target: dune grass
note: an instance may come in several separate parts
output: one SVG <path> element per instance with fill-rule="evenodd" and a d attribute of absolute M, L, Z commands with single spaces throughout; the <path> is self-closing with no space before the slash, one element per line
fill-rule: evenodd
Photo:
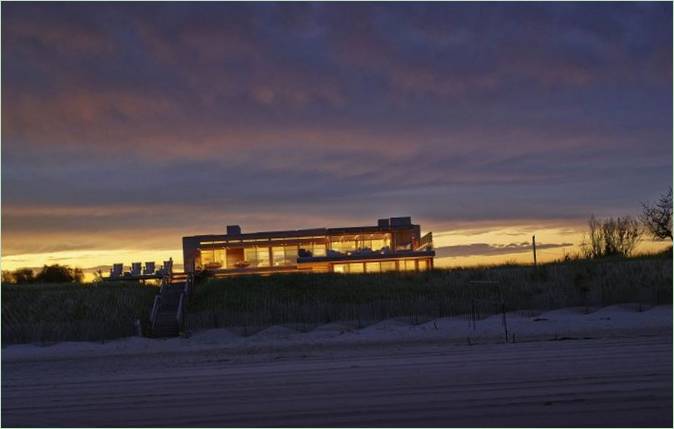
<path fill-rule="evenodd" d="M 93 284 L 46 284 L 2 285 L 2 344 L 39 342 L 74 341 L 101 341 L 134 335 L 134 323 L 137 319 L 146 324 L 157 288 L 133 283 L 95 283 Z"/>
<path fill-rule="evenodd" d="M 508 310 L 543 310 L 574 306 L 602 306 L 620 303 L 637 302 L 648 304 L 672 303 L 672 256 L 606 260 L 580 260 L 542 265 L 536 271 L 530 266 L 481 267 L 412 273 L 386 273 L 351 275 L 329 274 L 293 274 L 243 277 L 207 280 L 196 287 L 190 303 L 190 314 L 186 317 L 188 329 L 223 327 L 262 327 L 277 324 L 291 324 L 308 327 L 339 320 L 374 321 L 403 316 L 415 324 L 433 318 L 469 314 L 475 308 L 483 317 L 501 311 L 501 301 Z"/>
<path fill-rule="evenodd" d="M 413 273 L 389 273 L 350 275 L 330 274 L 283 274 L 267 276 L 248 276 L 206 280 L 197 284 L 188 306 L 186 329 L 193 330 L 220 327 L 239 327 L 244 333 L 275 324 L 291 325 L 299 329 L 310 329 L 318 324 L 348 320 L 365 324 L 394 317 L 405 317 L 412 323 L 420 323 L 432 318 L 469 314 L 474 308 L 482 318 L 500 311 L 498 303 L 503 302 L 508 310 L 543 310 L 574 306 L 602 306 L 619 303 L 670 304 L 672 300 L 672 257 L 670 253 L 637 258 L 605 260 L 579 260 L 541 265 L 537 271 L 530 266 L 476 267 Z M 135 335 L 134 321 L 139 319 L 146 329 L 149 313 L 157 288 L 133 283 L 110 282 L 85 285 L 69 284 L 2 285 L 2 344 L 68 341 L 100 341 Z"/>

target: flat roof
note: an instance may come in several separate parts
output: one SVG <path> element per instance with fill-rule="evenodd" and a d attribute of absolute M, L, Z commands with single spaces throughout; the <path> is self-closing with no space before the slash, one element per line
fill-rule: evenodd
<path fill-rule="evenodd" d="M 360 233 L 374 233 L 385 232 L 393 230 L 414 228 L 413 227 L 419 226 L 411 223 L 404 225 L 389 225 L 385 227 L 375 226 L 344 227 L 330 228 L 318 228 L 294 230 L 258 232 L 235 234 L 212 234 L 188 236 L 182 238 L 187 239 L 197 239 L 205 241 L 212 241 L 224 239 L 231 239 L 235 240 L 240 239 L 273 238 L 292 238 L 338 235 Z"/>

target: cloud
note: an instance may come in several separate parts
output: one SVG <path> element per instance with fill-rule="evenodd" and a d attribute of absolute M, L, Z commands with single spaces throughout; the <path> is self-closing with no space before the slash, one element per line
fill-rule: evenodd
<path fill-rule="evenodd" d="M 528 242 L 522 242 L 518 243 L 500 244 L 474 243 L 465 245 L 445 246 L 436 248 L 436 257 L 440 258 L 445 257 L 486 256 L 491 256 L 532 252 L 532 244 Z M 537 250 L 570 247 L 574 243 L 536 243 Z"/>
<path fill-rule="evenodd" d="M 175 236 L 192 229 L 199 232 L 242 219 L 256 229 L 338 225 L 397 214 L 414 216 L 423 225 L 486 221 L 503 224 L 515 220 L 579 222 L 591 213 L 619 215 L 638 210 L 639 201 L 655 197 L 671 179 L 672 81 L 671 4 L 595 5 L 549 4 L 520 8 L 475 4 L 233 4 L 225 3 L 85 4 L 11 3 L 3 6 L 3 125 L 2 130 L 3 250 L 31 248 L 47 237 L 55 247 L 90 246 L 92 234 L 106 237 L 97 246 L 124 246 L 140 232 Z M 159 243 L 141 236 L 146 246 Z"/>

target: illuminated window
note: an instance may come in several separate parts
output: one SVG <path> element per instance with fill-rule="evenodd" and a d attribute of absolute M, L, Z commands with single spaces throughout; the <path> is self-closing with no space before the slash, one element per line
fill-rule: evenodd
<path fill-rule="evenodd" d="M 381 239 L 377 239 L 379 240 L 372 240 L 371 243 L 371 249 L 374 251 L 379 251 L 386 246 L 387 246 L 387 240 Z"/>
<path fill-rule="evenodd" d="M 215 250 L 215 262 L 219 263 L 221 268 L 226 268 L 226 249 L 222 248 Z"/>
<path fill-rule="evenodd" d="M 318 257 L 322 257 L 326 256 L 326 245 L 321 243 L 320 245 L 319 243 L 313 245 L 313 256 Z"/>
<path fill-rule="evenodd" d="M 381 262 L 381 271 L 396 271 L 396 265 L 395 261 L 385 261 Z"/>
<path fill-rule="evenodd" d="M 267 247 L 258 247 L 256 248 L 257 258 L 257 266 L 260 267 L 269 267 L 270 265 L 269 252 L 269 248 Z"/>
<path fill-rule="evenodd" d="M 401 269 L 401 270 L 410 271 L 415 271 L 416 267 L 415 260 L 403 260 L 399 262 Z"/>
<path fill-rule="evenodd" d="M 358 240 L 356 244 L 357 244 L 357 248 L 362 249 L 369 249 L 375 252 L 378 252 L 385 247 L 389 245 L 388 237 L 379 238 L 366 236 L 366 237 Z"/>
<path fill-rule="evenodd" d="M 218 248 L 214 249 L 205 249 L 201 250 L 201 264 L 203 268 L 214 269 L 224 268 L 226 265 L 226 254 L 224 248 Z"/>
<path fill-rule="evenodd" d="M 352 252 L 356 250 L 356 242 L 352 240 L 346 240 L 342 241 L 331 241 L 331 250 L 345 254 Z"/>
<path fill-rule="evenodd" d="M 362 273 L 364 272 L 364 268 L 363 263 L 350 263 L 348 269 L 349 267 L 349 273 Z"/>
<path fill-rule="evenodd" d="M 284 265 L 293 265 L 297 263 L 298 254 L 299 250 L 298 251 L 298 246 L 285 246 L 284 251 Z"/>
<path fill-rule="evenodd" d="M 359 240 L 357 243 L 357 247 L 361 249 L 371 249 L 372 247 L 372 240 Z"/>
<path fill-rule="evenodd" d="M 272 247 L 272 255 L 273 265 L 276 266 L 284 265 L 285 263 L 285 252 L 284 247 Z"/>
<path fill-rule="evenodd" d="M 369 272 L 380 272 L 380 263 L 378 262 L 369 262 L 367 263 L 366 264 L 366 271 Z"/>
<path fill-rule="evenodd" d="M 428 269 L 428 264 L 426 260 L 419 260 L 418 263 L 418 267 L 419 271 L 423 271 Z"/>
<path fill-rule="evenodd" d="M 272 248 L 272 258 L 273 266 L 283 266 L 292 265 L 296 264 L 298 256 L 298 246 L 276 246 Z"/>
<path fill-rule="evenodd" d="M 213 258 L 212 254 L 210 250 L 203 250 L 201 254 L 201 260 L 203 265 L 206 265 L 212 262 L 213 262 Z"/>
<path fill-rule="evenodd" d="M 325 257 L 327 253 L 325 248 L 327 247 L 325 243 L 304 242 L 300 244 L 299 248 L 311 253 L 311 257 Z"/>
<path fill-rule="evenodd" d="M 333 272 L 340 273 L 346 273 L 348 272 L 348 268 L 347 264 L 334 264 L 333 267 Z"/>
<path fill-rule="evenodd" d="M 257 265 L 257 253 L 255 248 L 245 248 L 244 251 L 244 260 L 252 267 L 256 267 Z"/>

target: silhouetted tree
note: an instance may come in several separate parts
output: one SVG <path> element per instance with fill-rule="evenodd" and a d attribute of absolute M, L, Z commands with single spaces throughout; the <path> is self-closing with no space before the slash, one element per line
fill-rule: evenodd
<path fill-rule="evenodd" d="M 22 268 L 12 271 L 13 283 L 18 284 L 24 284 L 31 283 L 35 281 L 33 270 L 28 268 Z"/>
<path fill-rule="evenodd" d="M 77 268 L 73 269 L 67 266 L 63 266 L 58 264 L 48 266 L 44 265 L 41 271 L 37 274 L 36 279 L 38 282 L 51 283 L 68 283 L 75 282 L 80 283 L 83 278 L 83 273 L 81 269 Z"/>
<path fill-rule="evenodd" d="M 10 284 L 14 283 L 14 278 L 11 272 L 7 270 L 2 270 L 2 283 L 6 284 Z"/>
<path fill-rule="evenodd" d="M 589 233 L 582 245 L 583 251 L 586 257 L 591 258 L 596 258 L 604 256 L 603 234 L 600 221 L 593 214 L 588 221 Z"/>
<path fill-rule="evenodd" d="M 583 244 L 583 249 L 586 257 L 593 258 L 597 258 L 611 256 L 621 256 L 626 257 L 631 255 L 639 242 L 642 234 L 638 220 L 630 216 L 603 219 L 599 219 L 592 215 L 588 223 L 589 229 L 589 233 Z"/>
<path fill-rule="evenodd" d="M 670 187 L 667 192 L 661 195 L 658 201 L 652 206 L 647 203 L 642 203 L 643 210 L 641 219 L 651 235 L 656 239 L 663 240 L 667 239 L 672 240 L 672 188 Z"/>

